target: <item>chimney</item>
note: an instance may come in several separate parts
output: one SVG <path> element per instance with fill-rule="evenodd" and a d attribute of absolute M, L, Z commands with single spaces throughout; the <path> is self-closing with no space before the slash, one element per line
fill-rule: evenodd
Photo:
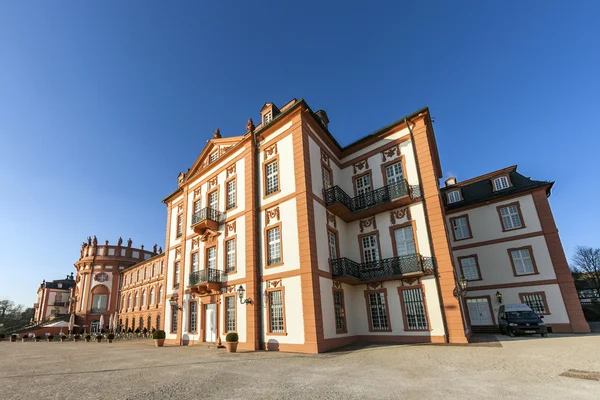
<path fill-rule="evenodd" d="M 445 186 L 448 187 L 456 184 L 457 182 L 456 178 L 454 177 L 449 177 L 445 182 Z"/>
<path fill-rule="evenodd" d="M 328 117 L 325 111 L 323 110 L 318 110 L 316 113 L 316 114 L 321 120 L 326 129 L 328 129 L 328 125 L 329 121 Z"/>

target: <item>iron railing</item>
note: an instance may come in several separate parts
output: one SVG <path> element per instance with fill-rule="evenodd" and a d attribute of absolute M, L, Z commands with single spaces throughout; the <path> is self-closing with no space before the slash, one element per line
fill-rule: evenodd
<path fill-rule="evenodd" d="M 197 211 L 192 215 L 192 219 L 191 224 L 193 226 L 203 221 L 208 220 L 215 221 L 213 222 L 220 223 L 223 219 L 223 213 L 217 210 L 210 207 L 206 207 Z"/>
<path fill-rule="evenodd" d="M 349 277 L 361 280 L 370 280 L 380 278 L 396 276 L 400 276 L 404 274 L 421 272 L 427 274 L 433 273 L 433 259 L 430 257 L 424 257 L 419 254 L 414 254 L 403 256 L 390 258 L 364 263 L 358 263 L 345 257 L 331 260 L 333 277 Z"/>
<path fill-rule="evenodd" d="M 385 186 L 375 190 L 364 193 L 355 197 L 351 197 L 342 189 L 337 185 L 325 190 L 325 201 L 327 206 L 339 202 L 352 212 L 356 213 L 366 209 L 390 202 L 398 198 L 409 196 L 413 200 L 421 197 L 421 190 L 419 185 L 409 185 L 405 178 L 403 180 Z"/>
<path fill-rule="evenodd" d="M 204 283 L 222 283 L 222 271 L 211 268 L 207 268 L 199 271 L 193 272 L 189 275 L 189 286 L 193 286 Z"/>

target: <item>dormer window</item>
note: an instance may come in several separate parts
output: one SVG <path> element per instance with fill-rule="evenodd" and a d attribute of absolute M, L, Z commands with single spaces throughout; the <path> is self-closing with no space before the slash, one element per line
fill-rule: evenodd
<path fill-rule="evenodd" d="M 448 204 L 449 203 L 450 204 L 455 203 L 461 200 L 461 195 L 459 190 L 454 190 L 447 193 Z"/>
<path fill-rule="evenodd" d="M 266 125 L 272 121 L 272 112 L 269 112 L 264 115 L 264 125 Z"/>
<path fill-rule="evenodd" d="M 217 160 L 219 153 L 218 155 L 218 151 L 215 152 L 210 155 L 209 162 L 211 163 Z"/>
<path fill-rule="evenodd" d="M 509 177 L 505 175 L 495 178 L 493 181 L 494 191 L 497 191 L 509 188 L 510 187 L 510 183 L 508 178 Z"/>

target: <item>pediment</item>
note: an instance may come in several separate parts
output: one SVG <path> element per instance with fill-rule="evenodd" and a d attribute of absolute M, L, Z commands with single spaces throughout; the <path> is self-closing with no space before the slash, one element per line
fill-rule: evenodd
<path fill-rule="evenodd" d="M 185 178 L 179 183 L 181 184 L 186 182 L 209 165 L 210 155 L 219 150 L 219 157 L 221 157 L 229 151 L 232 147 L 243 139 L 243 136 L 234 136 L 236 137 L 219 138 L 215 138 L 208 140 L 206 145 L 192 166 L 185 175 Z"/>

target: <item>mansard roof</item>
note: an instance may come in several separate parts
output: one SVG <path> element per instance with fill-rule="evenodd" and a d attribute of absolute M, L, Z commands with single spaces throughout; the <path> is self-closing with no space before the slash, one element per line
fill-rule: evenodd
<path fill-rule="evenodd" d="M 546 188 L 546 192 L 549 197 L 554 182 L 534 180 L 517 172 L 517 165 L 491 172 L 474 178 L 445 187 L 440 190 L 444 193 L 460 188 L 462 199 L 449 205 L 447 197 L 442 195 L 446 210 L 452 210 L 475 204 L 487 202 L 516 194 L 538 188 Z M 493 179 L 503 175 L 508 176 L 512 186 L 503 190 L 493 191 Z"/>

